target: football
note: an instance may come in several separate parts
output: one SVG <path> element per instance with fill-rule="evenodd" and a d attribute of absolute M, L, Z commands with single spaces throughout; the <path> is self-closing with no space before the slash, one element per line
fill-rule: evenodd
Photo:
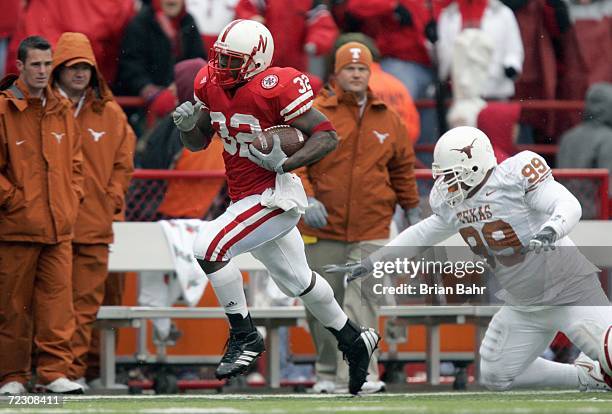
<path fill-rule="evenodd" d="M 281 148 L 286 155 L 290 156 L 303 147 L 307 139 L 307 138 L 300 130 L 287 125 L 280 125 L 267 128 L 260 133 L 252 142 L 253 147 L 265 154 L 267 154 L 272 150 L 273 142 L 273 136 L 276 135 L 279 137 L 281 144 Z"/>

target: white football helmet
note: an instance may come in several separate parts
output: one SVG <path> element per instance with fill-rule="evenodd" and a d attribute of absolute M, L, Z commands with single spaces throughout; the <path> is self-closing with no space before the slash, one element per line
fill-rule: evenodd
<path fill-rule="evenodd" d="M 469 189 L 478 185 L 484 180 L 488 171 L 498 164 L 489 139 L 480 129 L 467 126 L 461 126 L 450 130 L 441 136 L 437 142 L 434 151 L 434 160 L 432 164 L 432 174 L 435 181 L 434 186 L 449 205 L 453 207 L 461 203 Z"/>
<path fill-rule="evenodd" d="M 274 51 L 274 42 L 271 34 L 265 26 L 257 21 L 239 19 L 231 22 L 223 28 L 209 53 L 209 77 L 211 81 L 225 88 L 229 89 L 253 77 L 270 66 Z"/>

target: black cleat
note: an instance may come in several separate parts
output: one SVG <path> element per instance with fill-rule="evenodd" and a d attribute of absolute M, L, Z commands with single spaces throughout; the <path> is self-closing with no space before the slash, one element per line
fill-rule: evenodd
<path fill-rule="evenodd" d="M 349 392 L 355 396 L 360 391 L 366 379 L 368 372 L 368 367 L 371 356 L 377 347 L 380 340 L 380 336 L 373 328 L 362 328 L 360 335 L 350 344 L 339 344 L 339 349 L 343 352 L 344 358 L 348 363 L 349 367 Z"/>
<path fill-rule="evenodd" d="M 230 330 L 230 335 L 227 341 L 225 354 L 222 358 L 220 363 L 216 370 L 215 375 L 218 380 L 227 379 L 245 373 L 249 367 L 253 365 L 257 359 L 265 350 L 264 340 L 257 330 L 246 333 L 237 333 Z"/>

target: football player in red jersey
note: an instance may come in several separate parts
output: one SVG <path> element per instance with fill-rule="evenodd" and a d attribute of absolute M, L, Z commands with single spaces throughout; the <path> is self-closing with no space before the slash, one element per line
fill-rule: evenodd
<path fill-rule="evenodd" d="M 281 290 L 291 297 L 299 297 L 305 305 L 337 338 L 339 347 L 349 362 L 349 392 L 356 394 L 366 380 L 368 362 L 380 339 L 379 335 L 372 329 L 358 327 L 349 320 L 334 298 L 333 292 L 327 281 L 311 270 L 306 261 L 303 242 L 296 225 L 307 204 L 305 193 L 298 177 L 287 172 L 319 160 L 338 145 L 335 130 L 327 118 L 312 106 L 314 95 L 307 76 L 292 68 L 270 67 L 274 49 L 273 37 L 264 25 L 252 20 L 234 20 L 223 29 L 211 50 L 209 64 L 200 71 L 194 82 L 196 105 L 186 102 L 177 107 L 173 115 L 185 147 L 193 151 L 205 150 L 216 131 L 224 142 L 224 158 L 230 196 L 233 202 L 219 218 L 204 225 L 200 230 L 194 246 L 194 255 L 206 273 L 228 317 L 231 329 L 226 351 L 216 371 L 217 378 L 229 378 L 245 372 L 264 351 L 263 339 L 253 325 L 247 309 L 241 272 L 230 260 L 240 253 L 249 252 L 264 264 Z M 283 124 L 291 125 L 310 137 L 299 151 L 289 157 L 281 150 L 279 140 L 275 139 L 272 151 L 266 155 L 249 145 L 264 128 Z"/>

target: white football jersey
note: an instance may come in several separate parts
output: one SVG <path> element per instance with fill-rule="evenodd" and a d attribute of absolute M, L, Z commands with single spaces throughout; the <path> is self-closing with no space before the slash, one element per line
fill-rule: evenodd
<path fill-rule="evenodd" d="M 486 259 L 504 289 L 497 296 L 508 303 L 517 305 L 558 304 L 559 298 L 568 299 L 567 291 L 560 295 L 571 277 L 591 274 L 599 270 L 578 251 L 571 239 L 562 236 L 571 229 L 560 230 L 566 222 L 565 216 L 557 214 L 552 218 L 552 211 L 543 211 L 538 208 L 546 198 L 552 198 L 550 192 L 557 189 L 557 197 L 560 184 L 555 182 L 550 169 L 543 158 L 531 151 L 524 151 L 504 161 L 495 168 L 489 178 L 473 195 L 454 207 L 449 206 L 434 187 L 430 195 L 430 204 L 437 219 L 460 234 L 473 252 Z M 555 242 L 556 250 L 538 254 L 531 252 L 522 255 L 521 250 L 544 226 L 552 226 L 562 237 Z"/>

